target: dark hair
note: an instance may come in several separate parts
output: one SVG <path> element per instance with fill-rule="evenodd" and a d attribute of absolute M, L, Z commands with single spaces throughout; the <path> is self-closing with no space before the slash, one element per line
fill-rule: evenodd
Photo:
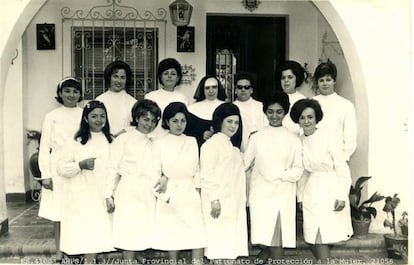
<path fill-rule="evenodd" d="M 313 78 L 315 85 L 315 87 L 317 87 L 318 79 L 326 75 L 330 75 L 333 79 L 335 81 L 336 81 L 337 73 L 337 69 L 335 65 L 329 59 L 328 61 L 323 63 L 319 64 L 315 70 L 315 72 Z"/>
<path fill-rule="evenodd" d="M 197 102 L 199 102 L 206 99 L 205 92 L 205 83 L 208 79 L 212 78 L 216 80 L 218 85 L 218 90 L 217 99 L 224 101 L 225 101 L 226 97 L 226 94 L 224 89 L 220 81 L 213 75 L 207 75 L 201 79 L 198 85 L 193 97 L 196 101 Z"/>
<path fill-rule="evenodd" d="M 290 114 L 291 119 L 296 123 L 299 123 L 299 119 L 303 111 L 307 108 L 311 108 L 313 109 L 315 113 L 316 123 L 317 123 L 322 120 L 323 116 L 323 112 L 319 103 L 317 100 L 311 99 L 305 98 L 307 99 L 301 99 L 299 100 L 292 106 Z"/>
<path fill-rule="evenodd" d="M 188 113 L 189 113 L 187 108 L 186 105 L 181 102 L 173 102 L 169 104 L 168 104 L 164 110 L 162 116 L 162 128 L 169 130 L 170 129 L 168 124 L 167 123 L 168 121 L 178 113 L 183 113 L 186 118 L 187 122 L 188 120 Z"/>
<path fill-rule="evenodd" d="M 61 93 L 63 88 L 66 87 L 73 87 L 77 89 L 80 93 L 80 98 L 79 96 L 78 102 L 82 101 L 83 100 L 82 93 L 82 86 L 81 84 L 76 78 L 72 77 L 66 77 L 59 82 L 57 86 L 57 90 L 56 92 L 57 96 L 54 98 L 61 104 L 63 104 L 63 100 L 59 94 L 60 93 Z"/>
<path fill-rule="evenodd" d="M 123 61 L 117 60 L 119 61 L 114 61 L 106 66 L 105 71 L 104 69 L 104 74 L 105 88 L 109 88 L 109 87 L 111 83 L 111 78 L 112 74 L 118 70 L 122 70 L 121 69 L 125 70 L 126 76 L 126 85 L 129 85 L 132 80 L 132 73 L 131 69 L 129 65 Z"/>
<path fill-rule="evenodd" d="M 239 72 L 237 73 L 236 74 L 234 80 L 234 85 L 236 85 L 238 81 L 244 79 L 249 80 L 253 88 L 253 78 L 251 74 L 247 72 Z"/>
<path fill-rule="evenodd" d="M 306 72 L 305 70 L 298 62 L 294 61 L 286 61 L 280 66 L 276 72 L 275 77 L 277 82 L 276 83 L 279 89 L 280 87 L 281 89 L 281 85 L 280 81 L 282 77 L 282 72 L 287 70 L 291 70 L 293 74 L 296 78 L 296 82 L 295 87 L 299 87 L 303 82 L 306 76 Z"/>
<path fill-rule="evenodd" d="M 83 110 L 82 116 L 80 124 L 80 128 L 75 135 L 75 140 L 76 140 L 80 138 L 81 145 L 85 145 L 90 138 L 91 134 L 89 125 L 87 121 L 87 117 L 90 112 L 97 108 L 100 108 L 104 110 L 107 117 L 106 123 L 102 129 L 103 134 L 104 134 L 110 144 L 112 141 L 112 137 L 110 133 L 110 127 L 107 112 L 105 105 L 101 102 L 96 100 L 92 100 L 86 104 Z"/>
<path fill-rule="evenodd" d="M 213 113 L 212 125 L 214 133 L 220 132 L 221 130 L 222 124 L 224 119 L 229 116 L 236 115 L 239 117 L 239 126 L 237 132 L 231 138 L 232 145 L 240 148 L 242 139 L 242 121 L 239 109 L 236 105 L 231 103 L 225 102 L 218 106 Z"/>
<path fill-rule="evenodd" d="M 263 104 L 263 111 L 265 114 L 269 106 L 274 104 L 277 103 L 282 107 L 286 115 L 287 113 L 288 115 L 290 105 L 289 98 L 289 97 L 285 92 L 281 91 L 276 91 L 272 96 L 264 99 Z"/>
<path fill-rule="evenodd" d="M 137 126 L 138 124 L 137 119 L 138 119 L 142 116 L 148 114 L 146 113 L 151 113 L 155 117 L 157 121 L 157 126 L 161 116 L 161 110 L 157 104 L 157 103 L 151 100 L 147 99 L 143 99 L 138 101 L 133 105 L 133 106 L 131 110 L 131 118 L 132 116 L 131 126 Z"/>
<path fill-rule="evenodd" d="M 182 79 L 183 74 L 182 73 L 182 69 L 180 64 L 176 59 L 172 58 L 166 58 L 159 63 L 157 71 L 158 81 L 159 79 L 160 84 L 164 85 L 161 77 L 163 72 L 167 70 L 172 68 L 176 70 L 178 76 L 178 80 L 177 81 L 176 86 L 180 84 Z"/>

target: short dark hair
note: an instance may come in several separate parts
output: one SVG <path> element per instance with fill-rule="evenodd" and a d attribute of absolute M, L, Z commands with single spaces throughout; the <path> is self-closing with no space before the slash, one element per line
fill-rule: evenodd
<path fill-rule="evenodd" d="M 225 101 L 226 97 L 226 94 L 224 89 L 221 83 L 217 78 L 216 76 L 212 75 L 207 75 L 201 79 L 198 85 L 193 97 L 196 101 L 197 102 L 199 102 L 206 99 L 204 88 L 205 88 L 205 83 L 208 79 L 212 78 L 216 80 L 218 85 L 218 90 L 217 99 L 224 101 Z"/>
<path fill-rule="evenodd" d="M 164 85 L 161 77 L 163 72 L 167 70 L 172 68 L 176 70 L 178 76 L 178 80 L 177 81 L 176 86 L 180 84 L 182 79 L 183 74 L 182 73 L 182 69 L 180 64 L 176 59 L 172 58 L 166 58 L 159 63 L 157 71 L 158 80 L 160 83 L 160 84 Z"/>
<path fill-rule="evenodd" d="M 319 64 L 315 70 L 313 77 L 316 86 L 317 88 L 317 85 L 318 79 L 326 75 L 329 75 L 334 79 L 332 80 L 336 81 L 337 73 L 337 69 L 334 63 L 332 63 L 329 59 L 328 61 L 323 63 Z"/>
<path fill-rule="evenodd" d="M 148 114 L 146 113 L 151 113 L 157 119 L 157 125 L 159 121 L 161 116 L 161 110 L 157 104 L 157 103 L 151 100 L 147 99 L 143 99 L 138 101 L 132 106 L 131 113 L 132 120 L 130 124 L 132 126 L 137 126 L 138 124 L 137 119 L 142 116 Z"/>
<path fill-rule="evenodd" d="M 295 87 L 299 87 L 303 82 L 305 78 L 306 74 L 305 70 L 304 69 L 298 62 L 294 61 L 286 61 L 279 67 L 275 74 L 276 82 L 277 86 L 281 88 L 281 86 L 280 81 L 282 76 L 282 72 L 287 70 L 291 70 L 293 74 L 296 78 L 296 82 Z"/>
<path fill-rule="evenodd" d="M 59 94 L 60 93 L 61 93 L 63 88 L 66 87 L 73 87 L 77 89 L 80 93 L 80 98 L 79 96 L 78 102 L 82 101 L 83 100 L 82 93 L 82 86 L 81 84 L 76 78 L 72 77 L 66 77 L 59 82 L 57 86 L 57 90 L 56 92 L 57 96 L 54 98 L 61 104 L 63 104 L 63 100 Z"/>
<path fill-rule="evenodd" d="M 307 98 L 305 99 L 301 99 L 299 100 L 292 106 L 290 114 L 291 119 L 296 123 L 299 123 L 299 119 L 303 111 L 307 108 L 311 108 L 314 110 L 315 114 L 316 121 L 317 123 L 322 120 L 323 116 L 323 112 L 321 107 L 318 101 L 313 99 L 309 99 Z"/>
<path fill-rule="evenodd" d="M 188 110 L 185 104 L 181 102 L 173 102 L 169 104 L 168 104 L 164 110 L 162 116 L 162 125 L 161 123 L 162 128 L 169 130 L 170 129 L 168 123 L 168 121 L 178 113 L 183 113 L 187 121 L 188 119 Z"/>
<path fill-rule="evenodd" d="M 289 98 L 289 97 L 285 92 L 281 91 L 276 91 L 272 96 L 264 99 L 263 104 L 263 111 L 265 114 L 269 106 L 274 104 L 277 103 L 282 107 L 286 115 L 287 113 L 288 115 L 290 105 Z"/>
<path fill-rule="evenodd" d="M 236 115 L 239 117 L 239 127 L 236 133 L 231 138 L 232 144 L 240 149 L 242 137 L 242 121 L 239 108 L 234 104 L 233 103 L 225 102 L 220 105 L 214 110 L 213 114 L 212 125 L 214 133 L 217 133 L 221 131 L 222 124 L 224 119 L 229 116 Z"/>
<path fill-rule="evenodd" d="M 103 102 L 96 100 L 92 100 L 86 104 L 83 110 L 79 129 L 75 135 L 75 140 L 80 139 L 80 144 L 85 145 L 90 138 L 91 134 L 89 125 L 87 121 L 87 117 L 90 112 L 97 108 L 100 108 L 104 110 L 107 118 L 106 123 L 102 129 L 102 132 L 105 136 L 109 143 L 111 143 L 113 139 L 110 133 L 110 128 L 109 121 L 106 108 Z"/>
<path fill-rule="evenodd" d="M 234 83 L 235 86 L 239 80 L 243 80 L 244 79 L 249 80 L 253 88 L 253 78 L 251 73 L 245 72 L 239 72 L 235 74 Z"/>
<path fill-rule="evenodd" d="M 126 80 L 126 85 L 128 86 L 132 80 L 132 72 L 130 67 L 127 63 L 123 61 L 117 60 L 118 61 L 114 61 L 107 65 L 104 71 L 104 75 L 105 87 L 108 88 L 109 88 L 111 81 L 111 77 L 114 72 L 121 69 L 125 70 L 126 76 L 127 82 Z"/>

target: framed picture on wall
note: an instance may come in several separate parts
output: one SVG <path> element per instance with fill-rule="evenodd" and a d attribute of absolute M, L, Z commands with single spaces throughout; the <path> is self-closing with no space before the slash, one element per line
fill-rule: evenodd
<path fill-rule="evenodd" d="M 37 48 L 39 50 L 50 50 L 55 49 L 55 24 L 49 24 L 45 23 L 43 24 L 37 24 L 36 27 Z"/>
<path fill-rule="evenodd" d="M 195 38 L 194 33 L 195 35 L 195 31 L 194 27 L 190 27 L 184 26 L 182 27 L 177 27 L 177 52 L 194 52 L 195 50 L 195 43 L 194 45 Z"/>

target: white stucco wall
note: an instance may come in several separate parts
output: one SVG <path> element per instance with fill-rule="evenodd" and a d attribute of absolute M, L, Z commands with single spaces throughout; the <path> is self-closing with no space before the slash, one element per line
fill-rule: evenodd
<path fill-rule="evenodd" d="M 4 167 L 8 169 L 7 174 L 5 174 L 6 188 L 7 193 L 21 193 L 26 190 L 25 185 L 24 163 L 23 159 L 14 159 L 17 157 L 24 157 L 23 152 L 24 146 L 23 111 L 23 92 L 22 57 L 22 46 L 20 42 L 15 51 L 15 58 L 10 66 L 6 82 L 6 87 L 4 95 L 4 110 L 16 109 L 12 112 L 7 111 L 4 116 L 4 125 L 7 129 L 4 131 L 3 138 L 5 139 L 4 146 L 5 150 L 9 150 L 9 154 L 4 157 Z"/>
<path fill-rule="evenodd" d="M 373 177 L 368 188 L 370 194 L 377 191 L 384 195 L 392 195 L 397 192 L 400 196 L 401 202 L 397 213 L 398 217 L 403 210 L 412 211 L 412 99 L 412 70 L 411 66 L 412 56 L 411 50 L 410 13 L 410 1 L 358 1 L 358 8 L 355 7 L 355 1 L 331 1 L 339 13 L 351 35 L 362 67 L 361 75 L 365 77 L 368 98 L 369 116 L 369 150 L 368 173 Z M 383 202 L 377 204 L 378 216 L 372 225 L 372 231 L 383 231 L 382 225 L 385 215 L 382 210 Z M 358 74 L 354 73 L 355 78 L 358 78 Z"/>

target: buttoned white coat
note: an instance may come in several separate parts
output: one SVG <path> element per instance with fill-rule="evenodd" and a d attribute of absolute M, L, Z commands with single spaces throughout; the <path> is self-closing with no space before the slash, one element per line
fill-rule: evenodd
<path fill-rule="evenodd" d="M 274 237 L 282 237 L 282 246 L 292 248 L 296 247 L 296 183 L 301 177 L 303 172 L 301 143 L 298 137 L 284 127 L 278 127 L 266 126 L 251 136 L 248 147 L 244 154 L 245 165 L 248 167 L 253 164 L 253 169 L 250 182 L 249 200 L 251 221 L 251 238 L 252 244 L 260 244 L 268 246 L 277 246 Z M 279 231 L 275 231 L 277 218 L 280 213 L 281 227 L 282 234 L 279 236 Z"/>
<path fill-rule="evenodd" d="M 63 178 L 63 192 L 62 196 L 64 204 L 62 211 L 61 228 L 61 237 L 60 246 L 62 251 L 69 255 L 106 252 L 114 250 L 112 247 L 111 235 L 112 223 L 112 216 L 107 213 L 104 192 L 105 182 L 105 178 L 107 170 L 109 153 L 109 142 L 102 132 L 97 133 L 91 132 L 91 137 L 84 146 L 78 141 L 74 140 L 68 144 L 63 155 L 59 161 L 58 166 L 59 173 Z M 79 162 L 88 158 L 95 158 L 93 170 L 80 169 Z"/>
<path fill-rule="evenodd" d="M 105 197 L 114 196 L 115 208 L 113 215 L 113 246 L 125 250 L 138 251 L 147 249 L 153 247 L 156 198 L 152 192 L 152 189 L 161 175 L 161 167 L 160 156 L 156 151 L 153 141 L 146 135 L 135 129 L 118 136 L 111 145 L 109 166 L 107 176 L 107 182 L 105 192 Z"/>
<path fill-rule="evenodd" d="M 57 164 L 63 149 L 68 142 L 74 141 L 74 136 L 79 128 L 82 114 L 82 109 L 78 107 L 70 108 L 62 106 L 46 114 L 44 119 L 41 133 L 42 133 L 39 149 L 39 159 L 38 161 L 41 172 L 41 178 L 46 179 L 51 178 L 53 182 L 53 191 L 42 187 L 42 193 L 39 211 L 38 215 L 53 221 L 60 221 L 61 217 L 60 214 L 61 210 L 62 178 L 57 173 Z"/>
<path fill-rule="evenodd" d="M 247 233 L 246 204 L 246 178 L 244 168 L 243 159 L 239 149 L 233 146 L 229 137 L 220 132 L 215 134 L 201 146 L 200 168 L 201 184 L 201 188 L 204 222 L 206 227 L 207 239 L 207 246 L 205 250 L 206 257 L 210 259 L 234 259 L 239 256 L 248 256 Z M 211 209 L 211 202 L 219 199 L 221 206 L 221 210 L 219 218 L 215 219 L 210 215 Z"/>

